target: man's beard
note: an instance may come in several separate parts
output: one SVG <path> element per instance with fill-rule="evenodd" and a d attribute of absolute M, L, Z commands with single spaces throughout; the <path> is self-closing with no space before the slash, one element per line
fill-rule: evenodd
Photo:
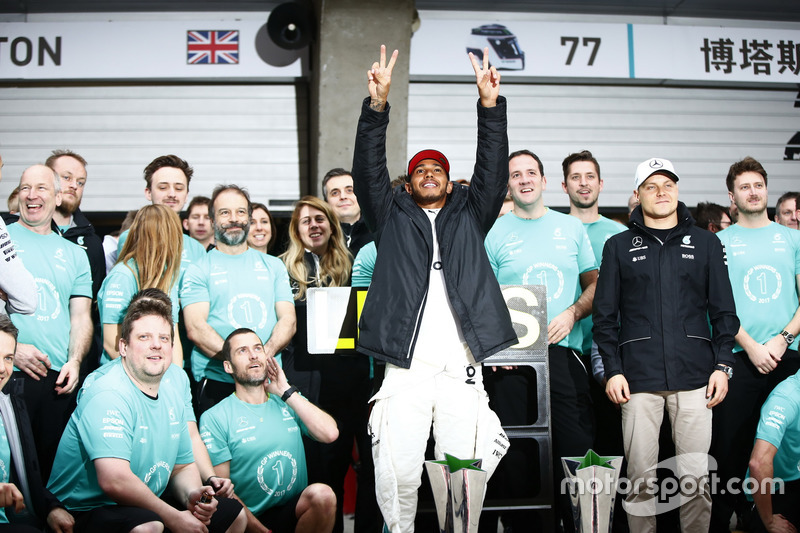
<path fill-rule="evenodd" d="M 419 205 L 428 205 L 439 201 L 446 197 L 447 195 L 446 187 L 441 189 L 439 194 L 434 193 L 426 196 L 427 190 L 422 188 L 418 188 L 412 187 L 411 195 L 413 200 Z"/>
<path fill-rule="evenodd" d="M 596 197 L 594 200 L 588 202 L 584 202 L 581 200 L 577 200 L 573 199 L 573 204 L 577 207 L 583 209 L 587 209 L 592 207 L 596 205 L 598 201 Z"/>
<path fill-rule="evenodd" d="M 233 376 L 235 382 L 245 386 L 258 386 L 263 384 L 267 377 L 266 369 L 264 369 L 263 374 L 260 376 L 253 377 L 247 372 L 247 368 L 242 372 L 234 371 Z"/>
<path fill-rule="evenodd" d="M 765 202 L 762 207 L 750 207 L 746 200 L 742 205 L 736 204 L 737 209 L 739 213 L 743 213 L 751 215 L 759 214 L 763 212 L 767 209 L 767 203 Z"/>
<path fill-rule="evenodd" d="M 79 208 L 79 204 L 76 200 L 74 203 L 69 204 L 63 196 L 61 205 L 56 207 L 56 211 L 63 216 L 67 217 L 71 217 L 74 212 Z"/>
<path fill-rule="evenodd" d="M 215 238 L 217 242 L 230 246 L 237 246 L 245 242 L 248 235 L 250 224 L 249 223 L 232 223 L 221 226 L 215 224 L 214 229 Z M 242 230 L 239 236 L 229 236 L 226 231 L 232 228 L 241 228 Z"/>

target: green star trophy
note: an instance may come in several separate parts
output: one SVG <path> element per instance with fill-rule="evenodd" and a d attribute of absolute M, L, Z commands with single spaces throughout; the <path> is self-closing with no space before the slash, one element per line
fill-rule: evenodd
<path fill-rule="evenodd" d="M 606 533 L 611 531 L 619 471 L 623 457 L 601 457 L 590 449 L 584 457 L 562 457 L 562 463 L 567 476 L 567 482 L 576 530 L 582 533 Z"/>
<path fill-rule="evenodd" d="M 487 472 L 481 469 L 481 459 L 471 459 L 463 460 L 445 453 L 445 460 L 439 461 L 426 461 L 425 466 L 431 485 L 436 508 L 440 533 L 477 533 L 480 514 L 486 489 Z"/>

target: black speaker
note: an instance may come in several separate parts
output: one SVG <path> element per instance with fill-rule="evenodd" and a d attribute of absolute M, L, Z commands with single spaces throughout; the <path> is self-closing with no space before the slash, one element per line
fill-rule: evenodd
<path fill-rule="evenodd" d="M 314 21 L 311 9 L 306 3 L 296 2 L 287 2 L 279 5 L 271 11 L 267 23 L 267 31 L 270 38 L 278 47 L 290 50 L 296 50 L 307 46 L 313 37 L 314 27 Z"/>

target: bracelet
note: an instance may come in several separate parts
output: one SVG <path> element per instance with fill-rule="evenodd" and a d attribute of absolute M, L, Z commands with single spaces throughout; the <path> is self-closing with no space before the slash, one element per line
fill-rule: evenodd
<path fill-rule="evenodd" d="M 285 402 L 298 390 L 295 386 L 290 386 L 283 394 L 281 397 L 281 401 Z"/>
<path fill-rule="evenodd" d="M 219 479 L 219 477 L 214 475 L 213 476 L 209 476 L 204 482 L 204 485 L 213 487 L 213 486 L 210 479 L 215 478 Z"/>

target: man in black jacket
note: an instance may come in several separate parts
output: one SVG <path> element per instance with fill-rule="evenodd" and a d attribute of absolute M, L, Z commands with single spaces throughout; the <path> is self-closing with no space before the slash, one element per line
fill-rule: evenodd
<path fill-rule="evenodd" d="M 342 168 L 333 168 L 324 175 L 322 182 L 323 198 L 333 209 L 339 218 L 340 223 L 348 248 L 354 258 L 363 246 L 374 240 L 361 215 L 361 209 L 357 198 L 354 192 L 353 178 L 350 172 Z"/>
<path fill-rule="evenodd" d="M 396 50 L 387 65 L 385 49 L 382 45 L 380 59 L 368 73 L 369 96 L 363 103 L 354 152 L 353 180 L 368 228 L 375 234 L 378 252 L 373 278 L 361 317 L 358 351 L 387 362 L 386 375 L 370 418 L 377 498 L 387 526 L 392 533 L 412 531 L 427 439 L 432 425 L 438 457 L 446 453 L 462 458 L 483 458 L 483 466 L 491 475 L 509 443 L 495 414 L 489 409 L 479 361 L 517 342 L 507 309 L 482 244 L 500 209 L 506 192 L 508 143 L 505 98 L 499 96 L 499 74 L 488 66 L 488 51 L 484 51 L 483 67 L 470 55 L 479 89 L 477 159 L 470 188 L 449 181 L 449 162 L 441 152 L 426 149 L 414 156 L 409 164 L 407 183 L 392 190 L 386 162 L 385 138 L 389 109 L 387 100 Z"/>
<path fill-rule="evenodd" d="M 678 476 L 681 482 L 680 519 L 683 532 L 707 532 L 712 504 L 708 484 L 708 454 L 711 438 L 711 408 L 720 403 L 727 393 L 733 359 L 731 352 L 739 326 L 727 270 L 724 247 L 712 233 L 696 227 L 687 207 L 678 200 L 678 177 L 670 161 L 653 157 L 639 165 L 635 177 L 635 194 L 640 202 L 631 215 L 630 229 L 610 238 L 605 245 L 594 303 L 594 337 L 604 362 L 607 396 L 622 407 L 623 440 L 632 490 L 627 494 L 625 506 L 631 531 L 642 532 L 655 531 L 656 495 L 653 489 L 658 458 L 658 437 L 665 405 L 672 424 Z"/>
<path fill-rule="evenodd" d="M 72 531 L 73 519 L 56 497 L 42 484 L 33 435 L 24 400 L 16 391 L 21 382 L 12 379 L 14 356 L 18 331 L 7 315 L 0 314 L 0 391 L 0 427 L 0 465 L 0 506 L 7 509 L 0 509 L 0 523 L 27 524 L 37 527 L 26 528 L 20 525 L 12 530 L 16 532 L 39 531 L 45 519 L 49 528 L 58 533 Z"/>
<path fill-rule="evenodd" d="M 56 172 L 61 180 L 62 202 L 56 209 L 53 216 L 53 229 L 66 239 L 78 245 L 86 252 L 90 266 L 92 278 L 92 318 L 94 326 L 93 340 L 89 352 L 82 362 L 81 371 L 82 377 L 97 368 L 102 348 L 100 320 L 96 302 L 98 293 L 106 274 L 105 255 L 101 238 L 96 234 L 95 229 L 80 209 L 82 198 L 87 180 L 86 161 L 82 156 L 70 150 L 58 150 L 52 152 L 44 164 Z"/>

